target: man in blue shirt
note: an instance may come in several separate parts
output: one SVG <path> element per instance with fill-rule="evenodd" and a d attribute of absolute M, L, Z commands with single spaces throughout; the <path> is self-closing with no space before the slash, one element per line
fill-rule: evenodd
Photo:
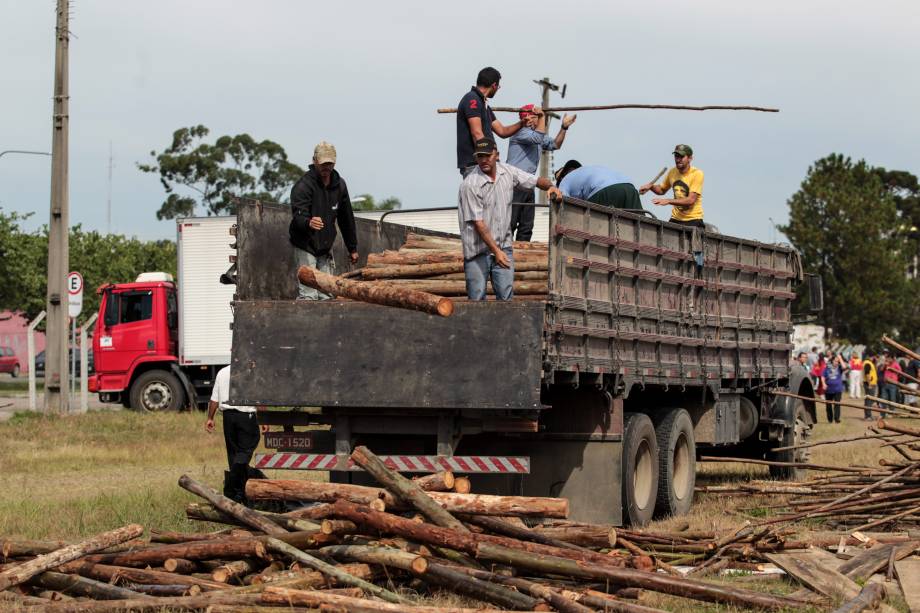
<path fill-rule="evenodd" d="M 556 174 L 557 185 L 565 196 L 572 197 L 613 208 L 642 210 L 639 193 L 630 179 L 622 173 L 606 167 L 598 166 L 582 166 L 577 160 L 569 160 Z"/>
<path fill-rule="evenodd" d="M 546 135 L 546 118 L 542 109 L 532 104 L 522 106 L 519 116 L 524 126 L 510 138 L 506 163 L 516 167 L 530 174 L 536 174 L 541 152 L 559 149 L 562 145 L 568 129 L 576 119 L 577 115 L 565 115 L 562 120 L 560 129 L 555 138 Z M 514 205 L 512 210 L 511 231 L 517 241 L 531 241 L 535 212 L 533 206 L 522 206 Z M 535 201 L 534 190 L 515 189 L 512 202 L 532 205 Z"/>

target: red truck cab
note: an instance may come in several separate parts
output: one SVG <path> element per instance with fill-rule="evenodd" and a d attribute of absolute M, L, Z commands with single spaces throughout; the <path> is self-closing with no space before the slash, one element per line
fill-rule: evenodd
<path fill-rule="evenodd" d="M 95 374 L 89 380 L 90 391 L 99 393 L 102 401 L 119 402 L 134 409 L 153 410 L 173 410 L 186 406 L 186 399 L 192 396 L 188 392 L 188 383 L 178 366 L 178 312 L 177 289 L 171 275 L 164 273 L 142 273 L 134 283 L 110 284 L 101 286 L 97 292 L 102 294 L 99 315 L 93 337 L 93 350 L 95 358 Z"/>

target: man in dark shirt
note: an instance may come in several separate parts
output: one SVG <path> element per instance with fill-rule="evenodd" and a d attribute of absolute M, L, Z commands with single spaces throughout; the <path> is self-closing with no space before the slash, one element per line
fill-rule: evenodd
<path fill-rule="evenodd" d="M 496 119 L 494 112 L 488 107 L 487 100 L 494 97 L 500 87 L 500 72 L 494 68 L 486 67 L 479 72 L 476 84 L 459 102 L 457 116 L 457 167 L 464 178 L 477 167 L 473 152 L 475 142 L 483 138 L 493 138 L 493 134 L 502 138 L 509 138 L 524 126 L 523 120 L 509 126 L 504 125 Z"/>
<path fill-rule="evenodd" d="M 324 141 L 317 145 L 314 151 L 313 161 L 308 170 L 294 186 L 291 193 L 292 219 L 289 229 L 290 240 L 293 246 L 297 266 L 308 266 L 333 275 L 334 265 L 331 250 L 336 237 L 336 226 L 337 222 L 352 263 L 358 260 L 356 225 L 345 181 L 334 168 L 336 161 L 336 151 L 333 145 Z M 299 299 L 322 300 L 332 297 L 300 283 Z"/>

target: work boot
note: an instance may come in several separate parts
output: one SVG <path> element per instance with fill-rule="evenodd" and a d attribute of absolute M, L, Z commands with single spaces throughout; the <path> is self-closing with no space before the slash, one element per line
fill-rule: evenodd
<path fill-rule="evenodd" d="M 233 498 L 233 484 L 231 475 L 231 471 L 224 471 L 224 476 L 223 495 L 228 498 Z"/>
<path fill-rule="evenodd" d="M 248 506 L 248 501 L 245 495 L 245 486 L 248 479 L 248 465 L 242 464 L 234 464 L 230 471 L 232 484 L 231 489 L 231 493 L 228 497 L 241 504 Z"/>

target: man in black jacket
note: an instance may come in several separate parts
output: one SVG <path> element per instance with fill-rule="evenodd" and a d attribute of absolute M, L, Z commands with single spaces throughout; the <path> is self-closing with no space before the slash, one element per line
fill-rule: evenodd
<path fill-rule="evenodd" d="M 334 168 L 336 161 L 336 151 L 333 145 L 324 141 L 318 144 L 314 150 L 313 163 L 292 189 L 291 200 L 293 216 L 289 229 L 290 239 L 294 249 L 297 266 L 308 266 L 333 275 L 334 267 L 331 250 L 336 237 L 335 223 L 337 222 L 352 263 L 358 261 L 356 227 L 346 183 Z M 332 297 L 300 283 L 299 290 L 299 299 L 322 300 Z"/>

